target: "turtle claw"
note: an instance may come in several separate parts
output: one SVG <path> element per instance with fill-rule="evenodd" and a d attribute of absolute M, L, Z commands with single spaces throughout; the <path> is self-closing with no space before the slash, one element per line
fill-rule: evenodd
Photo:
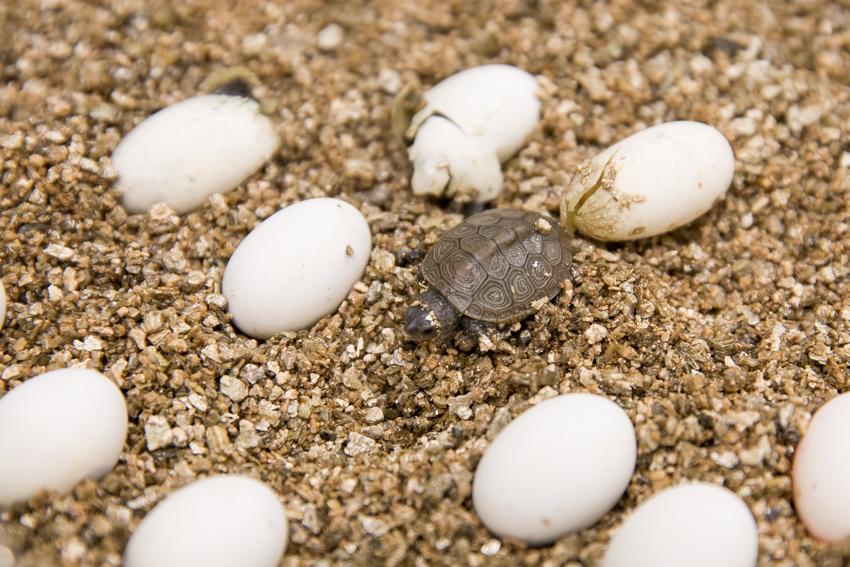
<path fill-rule="evenodd" d="M 466 351 L 470 351 L 476 348 L 482 352 L 488 352 L 495 348 L 493 337 L 491 337 L 494 330 L 492 325 L 482 321 L 465 317 L 462 321 L 462 329 L 456 342 L 460 349 Z"/>

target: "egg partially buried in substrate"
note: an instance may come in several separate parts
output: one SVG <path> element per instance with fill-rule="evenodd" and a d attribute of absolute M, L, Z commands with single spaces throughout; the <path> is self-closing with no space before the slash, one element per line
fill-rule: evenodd
<path fill-rule="evenodd" d="M 212 94 L 198 95 L 169 106 L 148 117 L 123 138 L 114 151 L 111 160 L 118 173 L 116 187 L 121 194 L 123 206 L 131 213 L 145 212 L 157 202 L 167 203 L 180 215 L 198 207 L 212 194 L 232 190 L 265 163 L 278 148 L 279 140 L 272 123 L 261 111 L 259 103 L 245 94 L 247 89 L 234 87 L 245 83 L 237 80 L 223 85 Z"/>
<path fill-rule="evenodd" d="M 0 398 L 0 506 L 29 498 L 42 490 L 66 492 L 84 478 L 97 479 L 108 473 L 117 462 L 125 441 L 128 423 L 127 409 L 123 394 L 111 380 L 94 370 L 82 368 L 67 368 L 48 372 L 25 381 Z"/>
<path fill-rule="evenodd" d="M 132 535 L 125 550 L 124 566 L 132 567 L 276 567 L 287 546 L 288 532 L 286 513 L 275 492 L 263 483 L 252 478 L 235 475 L 222 475 L 196 481 L 167 496 L 147 515 Z"/>
<path fill-rule="evenodd" d="M 706 483 L 686 483 L 660 492 L 644 502 L 632 513 L 615 533 L 607 549 L 602 563 L 604 567 L 755 567 L 758 555 L 758 530 L 752 514 L 746 504 L 735 494 L 726 488 Z"/>
<path fill-rule="evenodd" d="M 572 393 L 551 398 L 525 411 L 502 430 L 484 454 L 475 472 L 472 494 L 475 511 L 486 527 L 496 535 L 514 537 L 533 545 L 544 545 L 568 534 L 593 525 L 616 504 L 628 485 L 636 463 L 636 440 L 633 426 L 627 414 L 615 403 L 601 396 L 584 393 Z"/>
<path fill-rule="evenodd" d="M 412 189 L 415 194 L 445 195 L 461 202 L 486 202 L 495 198 L 502 190 L 501 164 L 519 151 L 539 120 L 541 104 L 538 95 L 539 88 L 536 79 L 527 72 L 509 65 L 493 64 L 463 70 L 443 80 L 420 97 L 407 89 L 401 93 L 393 107 L 393 129 L 409 146 L 409 157 L 413 166 Z"/>
<path fill-rule="evenodd" d="M 294 331 L 309 328 L 324 316 L 335 311 L 364 271 L 371 254 L 371 232 L 363 215 L 350 204 L 335 198 L 315 198 L 295 203 L 274 214 L 252 230 L 238 246 L 228 262 L 222 279 L 222 289 L 235 325 L 246 334 L 262 340 L 282 331 Z"/>
<path fill-rule="evenodd" d="M 732 180 L 735 164 L 734 154 L 728 141 L 718 130 L 706 124 L 690 121 L 677 121 L 657 125 L 638 132 L 613 145 L 592 159 L 582 164 L 562 200 L 561 209 L 562 224 L 570 232 L 576 230 L 589 237 L 604 241 L 621 241 L 653 236 L 681 227 L 702 215 L 724 196 Z"/>
<path fill-rule="evenodd" d="M 834 398 L 818 409 L 811 420 L 795 454 L 792 471 L 794 502 L 797 513 L 810 533 L 817 538 L 836 544 L 846 541 L 850 536 L 850 393 L 845 393 Z"/>

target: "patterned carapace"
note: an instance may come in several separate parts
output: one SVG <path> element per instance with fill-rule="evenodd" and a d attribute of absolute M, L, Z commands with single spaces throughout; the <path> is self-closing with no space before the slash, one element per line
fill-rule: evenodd
<path fill-rule="evenodd" d="M 516 209 L 493 209 L 473 215 L 444 234 L 427 254 L 421 267 L 422 276 L 435 290 L 444 295 L 461 314 L 471 318 L 494 323 L 502 323 L 520 320 L 539 308 L 541 299 L 549 300 L 557 294 L 563 281 L 572 277 L 570 268 L 572 256 L 568 237 L 556 220 L 540 214 Z"/>

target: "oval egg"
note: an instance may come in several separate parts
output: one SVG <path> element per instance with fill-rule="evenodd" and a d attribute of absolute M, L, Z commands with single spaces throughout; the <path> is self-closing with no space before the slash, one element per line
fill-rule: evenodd
<path fill-rule="evenodd" d="M 731 145 L 717 129 L 703 123 L 688 121 L 676 121 L 662 124 L 645 129 L 615 144 L 581 167 L 562 200 L 561 218 L 565 228 L 602 241 L 622 241 L 657 235 L 685 225 L 706 212 L 725 195 L 734 174 L 735 160 Z"/>
<path fill-rule="evenodd" d="M 251 231 L 235 250 L 224 271 L 222 289 L 235 325 L 248 335 L 264 339 L 282 331 L 293 331 L 309 328 L 324 316 L 335 311 L 364 271 L 371 254 L 371 232 L 363 215 L 347 202 L 331 198 L 316 198 L 295 203 L 274 214 Z"/>
<path fill-rule="evenodd" d="M 664 490 L 645 501 L 630 515 L 614 535 L 607 549 L 602 563 L 602 567 L 755 567 L 758 555 L 758 537 L 757 526 L 749 509 L 739 497 L 727 489 L 706 483 L 689 483 Z"/>
<path fill-rule="evenodd" d="M 69 368 L 52 371 L 27 380 L 0 398 L 0 506 L 27 499 L 42 490 L 66 492 L 84 478 L 97 479 L 109 472 L 117 461 L 125 442 L 127 427 L 127 410 L 124 397 L 116 385 L 103 375 L 93 370 L 81 368 Z"/>
<path fill-rule="evenodd" d="M 543 402 L 521 414 L 500 432 L 483 456 L 476 470 L 473 485 L 473 503 L 477 514 L 487 528 L 496 535 L 514 537 L 534 545 L 547 544 L 563 536 L 594 524 L 617 503 L 629 483 L 636 462 L 636 443 L 634 429 L 626 413 L 614 403 L 600 396 L 576 393 L 559 396 Z"/>
<path fill-rule="evenodd" d="M 810 533 L 820 539 L 833 543 L 840 543 L 850 537 L 850 462 L 850 394 L 844 393 L 824 404 L 813 416 L 795 454 L 792 473 L 794 500 L 797 513 Z"/>
<path fill-rule="evenodd" d="M 259 104 L 251 98 L 218 94 L 196 96 L 174 104 L 148 117 L 123 138 L 112 154 L 112 162 L 118 173 L 117 188 L 122 196 L 122 204 L 131 213 L 145 212 L 157 202 L 165 202 L 181 215 L 198 207 L 212 194 L 231 190 L 262 166 L 276 151 L 279 141 L 271 121 L 261 112 Z"/>
<path fill-rule="evenodd" d="M 131 536 L 124 553 L 124 567 L 276 567 L 286 549 L 288 534 L 286 514 L 275 493 L 263 483 L 248 477 L 230 475 L 213 477 L 197 481 L 170 494 L 148 514 Z"/>

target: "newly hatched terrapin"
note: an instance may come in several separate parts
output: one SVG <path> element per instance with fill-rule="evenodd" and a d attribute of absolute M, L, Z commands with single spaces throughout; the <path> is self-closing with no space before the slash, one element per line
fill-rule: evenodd
<path fill-rule="evenodd" d="M 498 324 L 519 321 L 537 310 L 560 291 L 562 282 L 571 277 L 571 250 L 568 236 L 555 220 L 538 213 L 515 209 L 493 209 L 473 215 L 444 234 L 426 255 L 419 270 L 430 288 L 419 296 L 405 314 L 405 330 L 408 336 L 416 340 L 446 338 L 461 324 L 475 326 L 476 322 Z"/>

